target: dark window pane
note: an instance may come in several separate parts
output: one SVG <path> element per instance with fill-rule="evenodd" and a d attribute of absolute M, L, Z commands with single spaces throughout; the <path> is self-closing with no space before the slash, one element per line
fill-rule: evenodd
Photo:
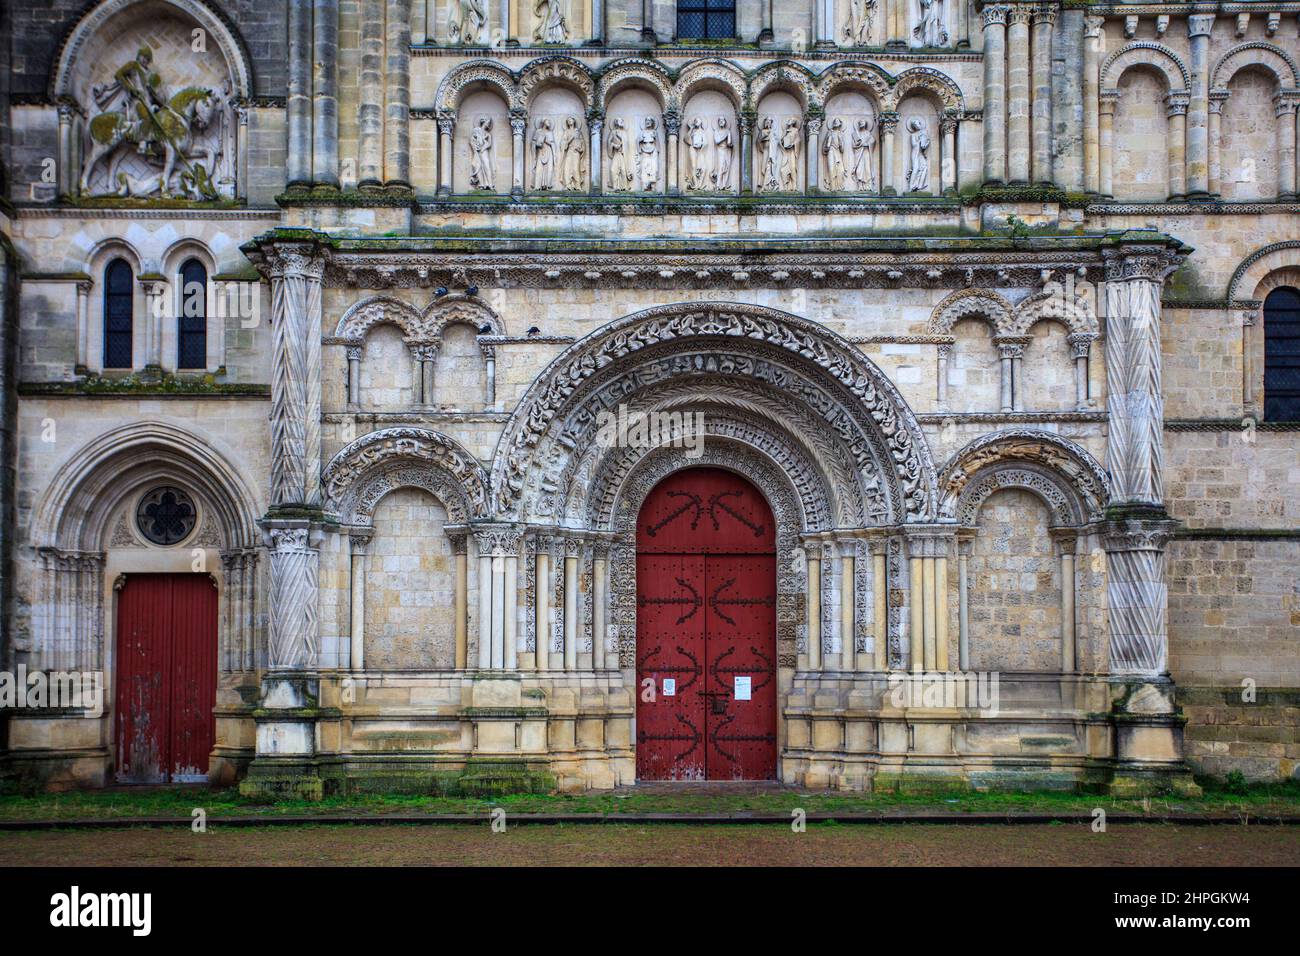
<path fill-rule="evenodd" d="M 1264 417 L 1266 421 L 1300 421 L 1300 293 L 1290 287 L 1273 290 L 1265 300 L 1264 313 L 1265 351 L 1264 376 Z"/>
<path fill-rule="evenodd" d="M 191 258 L 182 266 L 180 274 L 181 284 L 178 320 L 178 344 L 179 348 L 178 367 L 184 369 L 202 368 L 206 366 L 206 312 L 207 282 L 206 271 L 200 262 Z"/>
<path fill-rule="evenodd" d="M 696 38 L 702 38 L 705 34 L 705 17 L 703 13 L 679 10 L 677 34 L 679 38 L 687 39 Z"/>
<path fill-rule="evenodd" d="M 734 13 L 724 13 L 710 12 L 708 26 L 710 39 L 725 39 L 734 37 L 735 33 L 734 18 Z"/>
<path fill-rule="evenodd" d="M 124 260 L 118 259 L 110 263 L 105 272 L 104 315 L 104 346 L 103 367 L 108 368 L 130 368 L 132 363 L 133 299 L 133 277 L 131 268 Z"/>

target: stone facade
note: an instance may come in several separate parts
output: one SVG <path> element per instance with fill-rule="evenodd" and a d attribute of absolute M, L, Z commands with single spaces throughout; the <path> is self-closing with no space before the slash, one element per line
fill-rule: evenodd
<path fill-rule="evenodd" d="M 601 789 L 636 779 L 637 509 L 660 479 L 694 463 L 740 472 L 766 496 L 776 521 L 777 774 L 814 787 L 1105 785 L 1117 791 L 1191 786 L 1189 769 L 1273 779 L 1296 774 L 1295 697 L 1300 687 L 1296 423 L 1264 414 L 1270 361 L 1265 299 L 1300 284 L 1296 193 L 1297 9 L 1287 4 L 1208 12 L 1182 4 L 738 1 L 728 34 L 701 45 L 672 3 L 587 0 L 486 4 L 473 0 L 102 0 L 93 4 L 14 0 L 4 17 L 0 317 L 5 323 L 2 511 L 3 667 L 102 671 L 110 693 L 102 717 L 59 706 L 5 711 L 3 773 L 57 787 L 113 780 L 118 588 L 135 573 L 209 573 L 219 593 L 217 701 L 210 778 L 265 793 L 547 785 Z M 597 422 L 620 409 L 700 414 L 703 449 L 602 442 Z M 199 512 L 192 530 L 165 546 L 143 538 L 133 519 L 142 498 L 162 485 L 183 488 Z M 998 676 L 997 707 L 899 697 L 912 675 Z M 181 271 L 197 263 L 206 278 L 205 308 L 187 315 Z M 130 268 L 125 292 L 108 281 L 114 262 Z"/>

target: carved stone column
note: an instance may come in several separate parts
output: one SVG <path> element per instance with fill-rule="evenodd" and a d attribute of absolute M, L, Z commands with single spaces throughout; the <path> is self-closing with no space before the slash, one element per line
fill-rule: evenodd
<path fill-rule="evenodd" d="M 1032 130 L 1032 180 L 1038 183 L 1052 183 L 1052 54 L 1054 26 L 1058 12 L 1055 6 L 1041 5 L 1033 8 L 1032 21 L 1032 99 L 1031 108 Z"/>
<path fill-rule="evenodd" d="M 348 405 L 353 406 L 360 406 L 360 366 L 363 350 L 362 346 L 347 346 L 346 351 L 348 374 L 347 382 L 348 396 Z"/>
<path fill-rule="evenodd" d="M 591 195 L 601 195 L 603 179 L 602 165 L 603 159 L 602 131 L 603 127 L 603 117 L 599 112 L 593 111 L 588 114 L 590 171 L 589 182 L 589 191 Z"/>
<path fill-rule="evenodd" d="M 895 136 L 899 118 L 898 114 L 894 112 L 882 112 L 879 117 L 878 124 L 881 134 L 881 189 L 882 195 L 898 195 L 895 179 L 894 153 L 895 149 Z"/>
<path fill-rule="evenodd" d="M 1114 114 L 1118 99 L 1118 91 L 1107 93 L 1099 93 L 1099 194 L 1106 197 L 1113 196 L 1113 143 L 1114 139 L 1113 128 Z"/>
<path fill-rule="evenodd" d="M 937 350 L 937 373 L 936 378 L 937 386 L 936 403 L 941 410 L 947 406 L 948 370 L 954 343 L 948 342 L 938 345 Z"/>
<path fill-rule="evenodd" d="M 959 670 L 966 673 L 970 668 L 970 657 L 969 640 L 970 636 L 969 615 L 969 588 L 968 567 L 975 531 L 971 529 L 961 529 L 957 535 L 958 559 L 958 598 L 959 602 L 958 619 L 959 630 L 958 641 Z"/>
<path fill-rule="evenodd" d="M 1012 183 L 1028 182 L 1030 173 L 1030 59 L 1029 24 L 1032 8 L 1022 5 L 1013 5 L 1008 16 L 1007 41 L 1007 86 L 1006 90 L 1007 110 L 1007 178 Z"/>
<path fill-rule="evenodd" d="M 419 404 L 428 405 L 433 403 L 435 383 L 435 375 L 436 360 L 439 349 L 439 343 L 424 343 L 412 346 L 412 353 L 418 364 L 418 383 L 417 400 Z"/>
<path fill-rule="evenodd" d="M 354 671 L 364 671 L 365 594 L 366 590 L 365 580 L 368 548 L 373 532 L 354 531 L 349 534 L 350 554 L 350 669 Z"/>
<path fill-rule="evenodd" d="M 1020 411 L 1022 404 L 1019 383 L 1019 367 L 1027 341 L 1025 337 L 999 336 L 993 340 L 999 351 L 1000 361 L 1000 412 Z"/>
<path fill-rule="evenodd" d="M 496 396 L 496 362 L 495 345 L 482 341 L 481 335 L 478 343 L 485 362 L 487 393 L 487 404 L 489 409 L 495 409 L 497 403 Z"/>
<path fill-rule="evenodd" d="M 455 123 L 454 114 L 439 114 L 436 121 L 439 133 L 439 146 L 438 157 L 439 171 L 437 196 L 450 196 L 453 190 L 453 138 Z M 520 158 L 517 162 L 522 162 L 522 147 L 515 152 Z"/>
<path fill-rule="evenodd" d="M 805 128 L 807 136 L 806 165 L 806 193 L 811 194 L 819 193 L 820 142 L 820 134 L 823 118 L 819 112 L 810 112 L 805 121 Z"/>
<path fill-rule="evenodd" d="M 1110 673 L 1117 675 L 1130 675 L 1155 678 L 1167 673 L 1167 593 L 1164 553 L 1172 523 L 1168 521 L 1135 519 L 1107 523 L 1102 539 L 1107 553 L 1108 583 L 1107 591 L 1110 657 Z"/>
<path fill-rule="evenodd" d="M 941 147 L 940 168 L 941 192 L 945 195 L 955 194 L 957 187 L 958 154 L 956 148 L 956 135 L 958 120 L 955 115 L 946 114 L 940 118 Z"/>
<path fill-rule="evenodd" d="M 1083 162 L 1085 191 L 1096 194 L 1100 189 L 1099 162 L 1099 75 L 1104 17 L 1088 15 L 1084 17 L 1083 98 Z"/>
<path fill-rule="evenodd" d="M 289 186 L 310 184 L 312 177 L 312 117 L 311 84 L 313 1 L 309 0 L 289 0 L 288 17 L 288 76 L 286 114 L 288 149 L 286 167 L 286 178 Z"/>
<path fill-rule="evenodd" d="M 949 666 L 948 635 L 948 563 L 955 527 L 928 526 L 909 528 L 907 541 L 910 569 L 911 671 L 947 671 Z"/>
<path fill-rule="evenodd" d="M 564 590 L 563 653 L 564 669 L 571 672 L 578 668 L 579 619 L 579 591 L 578 586 L 579 564 L 582 553 L 582 540 L 575 538 L 566 538 L 564 542 L 563 574 Z"/>
<path fill-rule="evenodd" d="M 1186 124 L 1188 105 L 1187 95 L 1170 94 L 1166 99 L 1168 122 L 1168 164 L 1169 194 L 1170 198 L 1184 198 L 1187 192 L 1186 181 Z"/>
<path fill-rule="evenodd" d="M 1089 407 L 1089 380 L 1088 365 L 1091 342 L 1097 337 L 1092 333 L 1074 333 L 1067 336 L 1067 342 L 1070 346 L 1075 370 L 1076 410 L 1083 411 Z"/>
<path fill-rule="evenodd" d="M 338 20 L 338 0 L 314 0 L 313 21 L 313 34 L 314 48 L 311 58 L 313 78 L 312 105 L 312 178 L 314 182 L 336 187 L 340 185 L 339 174 L 338 135 L 339 125 L 337 86 Z"/>
<path fill-rule="evenodd" d="M 1229 95 L 1227 90 L 1218 90 L 1210 92 L 1208 100 L 1208 189 L 1211 198 L 1219 198 L 1221 191 L 1221 125 L 1223 105 Z"/>
<path fill-rule="evenodd" d="M 554 585 L 551 573 L 551 542 L 548 536 L 535 536 L 533 546 L 535 550 L 534 563 L 534 597 L 535 605 L 534 627 L 535 639 L 534 658 L 535 670 L 549 670 L 552 641 L 551 612 L 551 597 Z"/>
<path fill-rule="evenodd" d="M 1188 16 L 1188 30 L 1190 41 L 1190 56 L 1191 88 L 1186 134 L 1186 193 L 1191 198 L 1206 198 L 1209 191 L 1208 120 L 1208 100 L 1211 32 L 1215 19 L 1213 14 Z"/>
<path fill-rule="evenodd" d="M 468 535 L 462 530 L 446 529 L 451 543 L 455 564 L 454 627 L 455 649 L 455 668 L 463 670 L 468 666 Z"/>
<path fill-rule="evenodd" d="M 525 137 L 527 125 L 527 116 L 522 113 L 512 113 L 510 120 L 512 136 L 512 178 L 511 195 L 517 197 L 522 197 L 525 190 Z"/>
<path fill-rule="evenodd" d="M 664 122 L 666 134 L 666 171 L 667 179 L 666 183 L 668 195 L 677 195 L 679 191 L 679 152 L 680 114 L 675 111 L 671 110 L 664 114 Z"/>
<path fill-rule="evenodd" d="M 90 332 L 88 318 L 88 298 L 94 282 L 88 279 L 76 281 L 77 335 L 77 350 L 76 369 L 79 374 L 88 368 L 90 345 Z"/>
<path fill-rule="evenodd" d="M 383 163 L 384 86 L 383 82 L 385 45 L 384 26 L 384 0 L 361 0 L 360 33 L 360 64 L 358 120 L 358 188 L 374 188 L 382 185 Z"/>
<path fill-rule="evenodd" d="M 409 135 L 410 87 L 411 0 L 386 0 L 385 93 L 384 138 L 385 144 L 384 181 L 389 188 L 410 190 L 410 154 Z"/>
<path fill-rule="evenodd" d="M 1004 183 L 1007 177 L 1006 151 L 1007 141 L 1006 116 L 1006 27 L 1009 9 L 1006 5 L 985 6 L 982 11 L 984 43 L 983 50 L 984 71 L 983 94 L 984 176 L 985 183 Z"/>
<path fill-rule="evenodd" d="M 1061 615 L 1061 672 L 1066 674 L 1076 672 L 1076 630 L 1075 609 L 1076 605 L 1075 556 L 1077 548 L 1077 532 L 1074 528 L 1052 529 L 1051 534 L 1060 559 Z"/>
<path fill-rule="evenodd" d="M 163 357 L 162 350 L 163 326 L 165 317 L 171 313 L 167 301 L 168 284 L 159 277 L 142 277 L 140 281 L 145 297 L 145 365 L 161 370 Z"/>
<path fill-rule="evenodd" d="M 272 301 L 271 498 L 272 510 L 285 505 L 315 507 L 320 505 L 320 397 L 323 257 L 313 243 L 276 243 L 268 255 Z"/>
<path fill-rule="evenodd" d="M 1296 198 L 1296 127 L 1297 105 L 1296 94 L 1279 93 L 1274 98 L 1278 135 L 1278 199 L 1291 201 Z"/>
<path fill-rule="evenodd" d="M 753 195 L 753 130 L 757 115 L 752 111 L 746 110 L 741 112 L 739 120 L 741 138 L 740 142 L 741 146 L 738 156 L 740 157 L 741 195 Z"/>
<path fill-rule="evenodd" d="M 478 660 L 480 669 L 517 669 L 517 625 L 518 551 L 522 532 L 514 525 L 475 525 L 474 534 L 479 556 L 479 639 Z"/>

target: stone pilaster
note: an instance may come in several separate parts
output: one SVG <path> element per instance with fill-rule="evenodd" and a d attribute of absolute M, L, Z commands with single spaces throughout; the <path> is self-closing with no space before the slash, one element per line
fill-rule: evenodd
<path fill-rule="evenodd" d="M 312 181 L 312 104 L 311 100 L 312 26 L 312 0 L 289 0 L 288 15 L 288 87 L 286 107 L 288 146 L 286 177 L 289 185 L 305 185 Z"/>
<path fill-rule="evenodd" d="M 410 80 L 411 0 L 386 0 L 387 26 L 384 63 L 385 74 L 384 151 L 384 179 L 387 189 L 410 190 L 410 142 L 409 125 L 410 103 Z"/>
<path fill-rule="evenodd" d="M 1007 143 L 1007 179 L 1013 183 L 1028 182 L 1030 175 L 1031 134 L 1030 129 L 1030 57 L 1029 25 L 1032 8 L 1024 5 L 1011 6 L 1008 17 L 1007 38 L 1007 85 L 1006 89 Z"/>
<path fill-rule="evenodd" d="M 1099 68 L 1103 38 L 1104 17 L 1088 15 L 1084 19 L 1083 75 L 1083 153 L 1084 187 L 1087 192 L 1095 193 L 1100 191 L 1099 147 Z"/>
<path fill-rule="evenodd" d="M 339 125 L 337 86 L 338 24 L 338 0 L 314 0 L 312 69 L 313 75 L 312 110 L 312 178 L 315 183 L 336 187 L 340 186 L 338 145 Z"/>
<path fill-rule="evenodd" d="M 1052 61 L 1053 33 L 1058 13 L 1057 8 L 1049 4 L 1033 8 L 1032 17 L 1031 105 L 1032 181 L 1040 183 L 1052 183 Z"/>
<path fill-rule="evenodd" d="M 1191 86 L 1186 132 L 1186 193 L 1189 198 L 1207 198 L 1209 190 L 1208 123 L 1208 102 L 1210 59 L 1210 36 L 1215 18 L 1214 14 L 1188 16 L 1188 29 L 1190 41 L 1190 58 Z"/>

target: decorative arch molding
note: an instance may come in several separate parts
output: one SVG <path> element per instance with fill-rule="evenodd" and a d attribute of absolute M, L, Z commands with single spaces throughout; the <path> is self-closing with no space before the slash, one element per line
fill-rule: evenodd
<path fill-rule="evenodd" d="M 424 323 L 420 312 L 408 303 L 389 296 L 375 296 L 356 303 L 345 312 L 336 326 L 335 337 L 346 341 L 350 344 L 360 345 L 370 330 L 379 324 L 391 324 L 400 329 L 409 342 L 420 338 Z"/>
<path fill-rule="evenodd" d="M 696 91 L 704 89 L 720 89 L 731 99 L 734 108 L 739 111 L 744 108 L 749 83 L 746 74 L 734 65 L 723 60 L 710 58 L 690 61 L 678 70 L 672 92 L 673 101 L 680 109 Z"/>
<path fill-rule="evenodd" d="M 1300 72 L 1294 58 L 1280 47 L 1265 41 L 1255 40 L 1236 45 L 1221 56 L 1211 72 L 1210 87 L 1214 89 L 1226 89 L 1228 84 L 1239 70 L 1252 66 L 1262 67 L 1271 73 L 1283 89 L 1300 87 Z"/>
<path fill-rule="evenodd" d="M 464 324 L 472 326 L 476 334 L 505 335 L 506 331 L 503 321 L 497 313 L 478 298 L 461 294 L 452 294 L 434 300 L 421 315 L 422 334 L 430 341 L 439 341 L 447 325 Z M 489 332 L 479 333 L 484 326 L 488 326 Z"/>
<path fill-rule="evenodd" d="M 1118 82 L 1129 68 L 1140 66 L 1152 67 L 1165 75 L 1168 94 L 1187 93 L 1190 88 L 1190 72 L 1180 57 L 1166 46 L 1152 41 L 1134 41 L 1111 53 L 1102 64 L 1099 87 L 1103 93 L 1118 92 Z"/>
<path fill-rule="evenodd" d="M 566 55 L 554 55 L 532 60 L 518 74 L 518 105 L 524 107 L 530 106 L 535 94 L 545 87 L 556 85 L 569 87 L 581 97 L 585 107 L 594 102 L 596 85 L 592 72 L 584 63 Z"/>
<path fill-rule="evenodd" d="M 884 472 L 881 477 L 891 496 L 891 510 L 896 520 L 924 520 L 934 512 L 934 472 L 926 441 L 914 416 L 888 378 L 852 345 L 827 329 L 787 313 L 751 304 L 710 302 L 661 306 L 630 315 L 594 332 L 562 352 L 528 389 L 504 429 L 493 460 L 492 487 L 496 510 L 507 516 L 522 510 L 531 472 L 546 471 L 545 454 L 559 455 L 546 440 L 558 440 L 570 416 L 612 378 L 634 385 L 630 370 L 658 359 L 661 363 L 656 373 L 664 379 L 707 372 L 763 380 L 776 387 L 813 385 L 804 400 L 845 437 L 866 433 Z M 644 359 L 630 358 L 644 352 Z"/>
<path fill-rule="evenodd" d="M 1253 299 L 1258 298 L 1261 285 L 1270 273 L 1284 268 L 1300 266 L 1300 240 L 1286 240 L 1264 246 L 1247 256 L 1235 270 L 1228 284 L 1226 298 L 1230 304 L 1237 301 L 1245 295 Z"/>
<path fill-rule="evenodd" d="M 718 467 L 738 473 L 757 487 L 771 506 L 776 524 L 777 568 L 777 640 L 778 662 L 781 667 L 795 667 L 799 646 L 807 641 L 801 597 L 808 591 L 805 565 L 796 559 L 801 548 L 799 530 L 803 524 L 798 495 L 779 466 L 757 449 L 732 441 L 706 442 L 704 454 L 697 458 L 687 458 L 683 449 L 657 448 L 640 458 L 624 478 L 618 490 L 611 519 L 615 540 L 610 549 L 611 614 L 608 635 L 616 644 L 621 668 L 636 666 L 636 521 L 640 508 L 653 488 L 668 475 L 690 467 Z"/>
<path fill-rule="evenodd" d="M 834 528 L 837 509 L 834 487 L 813 456 L 788 435 L 760 416 L 732 411 L 728 414 L 710 413 L 706 419 L 702 455 L 716 442 L 725 448 L 744 447 L 763 457 L 780 471 L 799 505 L 797 529 L 801 532 L 822 531 Z M 614 448 L 596 462 L 583 500 L 576 503 L 570 514 L 599 530 L 617 530 L 623 490 L 629 477 L 656 448 Z M 687 461 L 700 461 L 692 458 L 683 454 Z"/>
<path fill-rule="evenodd" d="M 1048 289 L 1027 298 L 1016 306 L 1005 328 L 1000 335 L 1021 336 L 1028 334 L 1031 328 L 1040 321 L 1057 321 L 1065 324 L 1071 334 L 1095 336 L 1100 331 L 1095 311 L 1086 301 L 1076 297 L 1068 300 L 1060 289 Z"/>
<path fill-rule="evenodd" d="M 927 326 L 927 333 L 939 335 L 950 335 L 957 322 L 970 318 L 980 318 L 987 322 L 995 335 L 1007 334 L 1005 330 L 1010 326 L 1013 307 L 1007 299 L 995 291 L 972 289 L 956 291 L 945 298 L 934 308 Z"/>
<path fill-rule="evenodd" d="M 792 93 L 800 100 L 801 107 L 805 110 L 819 108 L 822 104 L 817 95 L 818 78 L 812 71 L 795 61 L 780 60 L 765 65 L 753 74 L 750 85 L 750 106 L 755 109 L 767 93 L 782 90 Z"/>
<path fill-rule="evenodd" d="M 952 79 L 942 72 L 926 67 L 914 67 L 905 71 L 898 76 L 888 100 L 888 109 L 896 110 L 901 102 L 910 95 L 918 93 L 928 94 L 940 103 L 944 111 L 959 114 L 965 113 L 964 98 L 959 87 Z"/>
<path fill-rule="evenodd" d="M 374 507 L 386 493 L 400 487 L 416 487 L 429 491 L 444 505 L 453 521 L 459 523 L 486 516 L 488 509 L 488 476 L 478 461 L 456 441 L 436 431 L 407 427 L 395 427 L 372 432 L 348 444 L 333 457 L 321 475 L 326 509 L 347 525 L 370 526 Z"/>
<path fill-rule="evenodd" d="M 224 16 L 204 0 L 103 0 L 86 11 L 71 28 L 61 43 L 51 78 L 50 88 L 51 98 L 58 100 L 76 98 L 73 87 L 74 69 L 78 58 L 88 42 L 112 18 L 134 7 L 156 6 L 160 3 L 171 6 L 197 23 L 216 44 L 227 64 L 233 87 L 232 93 L 236 98 L 247 99 L 253 92 L 251 61 L 237 32 Z"/>
<path fill-rule="evenodd" d="M 516 77 L 509 69 L 498 61 L 482 59 L 474 59 L 456 66 L 445 75 L 439 84 L 435 98 L 438 112 L 453 114 L 457 111 L 466 92 L 471 88 L 481 86 L 493 89 L 503 98 L 509 111 L 522 108 Z"/>
<path fill-rule="evenodd" d="M 610 98 L 623 88 L 634 87 L 652 90 L 658 99 L 661 110 L 668 110 L 674 98 L 672 78 L 667 69 L 657 62 L 641 58 L 616 60 L 597 76 L 595 106 L 598 111 L 603 114 Z"/>
<path fill-rule="evenodd" d="M 819 101 L 824 104 L 837 94 L 842 92 L 853 91 L 866 93 L 878 109 L 891 109 L 884 104 L 892 101 L 892 76 L 877 64 L 852 61 L 840 61 L 830 65 L 822 71 L 817 84 L 817 93 Z"/>
<path fill-rule="evenodd" d="M 30 538 L 34 547 L 89 552 L 102 551 L 109 532 L 108 523 L 122 500 L 148 481 L 174 480 L 199 494 L 217 523 L 227 549 L 255 548 L 259 539 L 256 517 L 264 508 L 229 457 L 221 452 L 212 439 L 165 422 L 148 421 L 119 426 L 84 445 L 58 470 L 33 514 Z"/>
<path fill-rule="evenodd" d="M 1077 443 L 1048 432 L 1031 429 L 1017 429 L 997 432 L 977 439 L 958 451 L 943 468 L 939 480 L 940 497 L 939 518 L 955 519 L 965 526 L 973 526 L 980 505 L 992 493 L 1002 487 L 1021 487 L 1034 492 L 1044 499 L 1059 524 L 1077 526 L 1099 518 L 1110 498 L 1110 478 L 1095 459 Z M 995 476 L 1002 472 L 1009 473 L 1001 478 Z"/>

